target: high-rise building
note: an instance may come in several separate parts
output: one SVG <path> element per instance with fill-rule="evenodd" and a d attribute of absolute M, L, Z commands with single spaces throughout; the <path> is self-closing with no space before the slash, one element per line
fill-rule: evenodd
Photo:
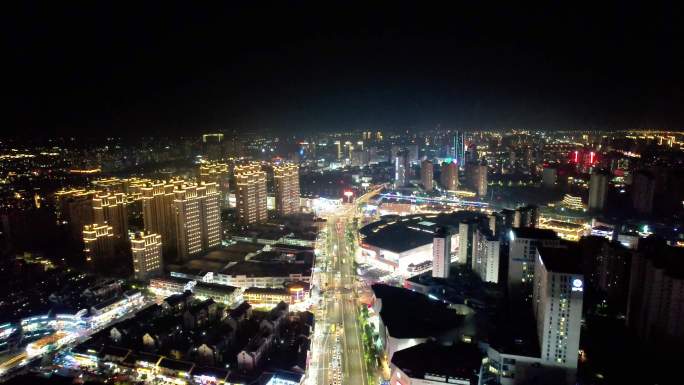
<path fill-rule="evenodd" d="M 433 178 L 434 170 L 432 162 L 428 160 L 424 160 L 421 164 L 421 182 L 426 192 L 432 191 L 433 187 Z"/>
<path fill-rule="evenodd" d="M 159 181 L 148 183 L 146 186 L 139 188 L 142 195 L 142 205 L 144 228 L 146 232 L 159 234 L 162 238 L 163 254 L 169 259 L 177 255 L 176 244 L 176 215 L 174 205 L 174 190 L 176 185 L 182 185 L 183 181 L 179 180 L 175 180 L 167 183 Z"/>
<path fill-rule="evenodd" d="M 93 222 L 99 224 L 107 224 L 113 227 L 113 233 L 116 243 L 125 243 L 128 239 L 128 223 L 127 200 L 125 193 L 98 193 L 93 198 L 93 208 L 94 218 Z"/>
<path fill-rule="evenodd" d="M 111 261 L 115 254 L 114 247 L 114 236 L 112 226 L 105 224 L 93 224 L 83 226 L 83 233 L 84 253 L 87 265 L 93 270 L 98 271 L 106 264 Z"/>
<path fill-rule="evenodd" d="M 539 211 L 538 206 L 534 205 L 528 205 L 526 206 L 520 207 L 515 210 L 512 227 L 537 227 L 539 218 Z"/>
<path fill-rule="evenodd" d="M 145 280 L 151 277 L 160 275 L 163 269 L 162 252 L 162 245 L 161 234 L 138 232 L 132 235 L 130 239 L 134 273 L 134 278 L 138 280 Z"/>
<path fill-rule="evenodd" d="M 602 171 L 596 171 L 590 176 L 588 205 L 589 210 L 599 211 L 604 210 L 608 186 L 609 174 Z"/>
<path fill-rule="evenodd" d="M 72 240 L 77 241 L 83 240 L 82 239 L 84 225 L 89 225 L 95 222 L 93 208 L 93 198 L 98 192 L 94 190 L 74 189 L 58 191 L 55 195 L 57 214 L 58 220 L 64 225 L 68 226 L 68 231 Z"/>
<path fill-rule="evenodd" d="M 217 160 L 221 159 L 225 155 L 224 146 L 224 133 L 209 133 L 202 135 L 202 142 L 204 154 L 208 159 L 213 160 Z"/>
<path fill-rule="evenodd" d="M 174 190 L 174 204 L 176 219 L 176 250 L 178 258 L 183 262 L 191 256 L 221 244 L 221 224 L 218 186 L 214 183 L 198 184 L 185 184 L 177 186 Z"/>
<path fill-rule="evenodd" d="M 533 301 L 533 313 L 536 320 L 538 340 L 540 344 L 542 364 L 566 369 L 566 384 L 575 384 L 578 358 L 579 354 L 579 344 L 582 316 L 584 284 L 584 277 L 581 270 L 581 263 L 578 249 L 574 247 L 554 248 L 537 248 L 534 270 Z"/>
<path fill-rule="evenodd" d="M 250 163 L 250 164 L 235 166 L 236 192 L 236 199 L 237 221 L 245 225 L 250 224 L 263 222 L 268 219 L 267 204 L 266 174 L 258 163 Z"/>
<path fill-rule="evenodd" d="M 543 168 L 542 175 L 542 185 L 547 188 L 554 188 L 556 184 L 558 177 L 557 171 L 556 167 L 547 166 Z"/>
<path fill-rule="evenodd" d="M 398 151 L 394 159 L 395 165 L 395 187 L 397 188 L 406 186 L 408 182 L 408 176 L 410 168 L 409 157 L 409 150 L 404 148 Z"/>
<path fill-rule="evenodd" d="M 449 274 L 451 259 L 451 235 L 446 227 L 436 227 L 433 239 L 433 257 L 432 276 L 440 278 L 448 278 Z"/>
<path fill-rule="evenodd" d="M 458 259 L 457 261 L 459 265 L 472 266 L 472 256 L 474 232 L 478 224 L 474 221 L 464 221 L 459 224 L 459 228 Z"/>
<path fill-rule="evenodd" d="M 653 204 L 655 189 L 655 179 L 652 173 L 641 169 L 634 174 L 632 185 L 632 200 L 635 211 L 640 214 L 651 214 L 653 209 Z"/>
<path fill-rule="evenodd" d="M 514 228 L 510 231 L 509 238 L 509 258 L 507 280 L 509 296 L 513 301 L 526 301 L 532 293 L 532 285 L 534 274 L 537 248 L 544 247 L 558 247 L 560 244 L 560 240 L 554 231 L 541 229 L 527 228 Z"/>
<path fill-rule="evenodd" d="M 275 194 L 276 202 L 276 210 L 279 216 L 283 216 L 295 214 L 300 212 L 300 198 L 299 173 L 299 167 L 291 163 L 282 163 L 273 167 L 274 173 Z"/>
<path fill-rule="evenodd" d="M 479 276 L 482 281 L 495 283 L 499 283 L 499 265 L 500 243 L 498 239 L 494 237 L 489 229 L 478 228 L 473 234 L 472 249 L 472 262 L 471 269 Z"/>
<path fill-rule="evenodd" d="M 456 191 L 459 185 L 458 180 L 458 165 L 452 162 L 450 163 L 443 163 L 441 168 L 440 181 L 443 188 L 449 191 Z"/>
<path fill-rule="evenodd" d="M 462 167 L 465 163 L 465 148 L 464 133 L 460 131 L 456 131 L 456 132 L 453 138 L 453 145 L 454 149 L 453 158 L 455 160 L 458 167 Z"/>
<path fill-rule="evenodd" d="M 632 257 L 628 300 L 627 323 L 628 327 L 643 341 L 659 348 L 669 348 L 684 341 L 684 262 L 684 249 L 668 246 L 664 242 L 657 239 L 646 238 L 640 241 L 639 250 Z"/>
<path fill-rule="evenodd" d="M 487 196 L 488 178 L 488 174 L 487 176 L 488 169 L 485 164 L 477 163 L 470 163 L 467 167 L 467 173 L 468 179 L 470 186 L 475 192 L 478 196 L 483 197 Z"/>
<path fill-rule="evenodd" d="M 229 172 L 229 168 L 227 164 L 215 162 L 201 164 L 199 168 L 199 182 L 204 183 L 216 183 L 219 189 L 220 197 L 220 205 L 221 209 L 229 208 L 229 180 L 230 176 Z"/>

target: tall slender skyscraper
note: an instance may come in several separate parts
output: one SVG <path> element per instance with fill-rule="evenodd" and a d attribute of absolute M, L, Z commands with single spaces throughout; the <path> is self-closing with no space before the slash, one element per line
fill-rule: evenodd
<path fill-rule="evenodd" d="M 588 206 L 589 210 L 599 211 L 604 210 L 608 186 L 609 174 L 602 171 L 596 171 L 590 176 Z"/>
<path fill-rule="evenodd" d="M 223 209 L 229 207 L 229 169 L 227 164 L 215 162 L 201 164 L 199 168 L 199 181 L 202 183 L 216 183 L 218 187 L 220 195 L 220 207 Z"/>
<path fill-rule="evenodd" d="M 268 217 L 267 207 L 266 174 L 258 163 L 250 163 L 250 164 L 235 166 L 236 192 L 236 200 L 237 218 L 240 223 L 245 224 L 252 224 L 266 221 Z"/>
<path fill-rule="evenodd" d="M 283 163 L 274 166 L 274 176 L 276 204 L 276 210 L 280 216 L 290 215 L 300 212 L 300 195 L 299 178 L 299 167 L 291 163 Z"/>
<path fill-rule="evenodd" d="M 148 233 L 144 233 L 137 232 L 131 238 L 131 250 L 133 262 L 134 276 L 136 280 L 145 280 L 154 276 L 160 275 L 163 269 L 162 252 L 162 243 L 160 234 Z"/>
<path fill-rule="evenodd" d="M 465 163 L 465 152 L 464 133 L 461 131 L 456 131 L 453 139 L 453 143 L 454 151 L 453 158 L 456 162 L 458 167 L 463 167 Z"/>
<path fill-rule="evenodd" d="M 395 187 L 397 188 L 406 186 L 408 182 L 408 177 L 410 174 L 410 168 L 409 153 L 408 149 L 405 148 L 398 151 L 394 159 L 395 163 Z"/>
<path fill-rule="evenodd" d="M 433 178 L 434 170 L 432 162 L 428 160 L 424 160 L 421 164 L 421 182 L 426 192 L 432 191 L 433 187 Z"/>

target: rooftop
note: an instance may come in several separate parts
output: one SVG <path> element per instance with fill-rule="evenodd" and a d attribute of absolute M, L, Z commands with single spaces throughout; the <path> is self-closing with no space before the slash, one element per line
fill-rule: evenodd
<path fill-rule="evenodd" d="M 552 230 L 548 229 L 544 229 L 524 227 L 514 228 L 511 230 L 516 238 L 537 239 L 558 239 L 557 234 Z"/>
<path fill-rule="evenodd" d="M 581 256 L 579 248 L 568 245 L 564 247 L 552 248 L 546 248 L 542 247 L 538 249 L 543 265 L 547 269 L 545 270 L 558 273 L 577 274 L 582 274 L 581 263 Z"/>
<path fill-rule="evenodd" d="M 432 342 L 418 344 L 412 347 L 395 352 L 392 358 L 392 363 L 399 368 L 407 375 L 413 378 L 423 378 L 427 375 L 442 377 L 447 377 L 444 382 L 453 382 L 449 379 L 475 379 L 482 363 L 482 354 L 476 345 L 460 343 L 447 346 Z"/>

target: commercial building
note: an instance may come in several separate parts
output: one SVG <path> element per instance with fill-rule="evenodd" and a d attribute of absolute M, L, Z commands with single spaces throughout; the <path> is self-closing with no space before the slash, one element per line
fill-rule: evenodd
<path fill-rule="evenodd" d="M 541 248 L 537 249 L 535 268 L 533 298 L 533 313 L 536 320 L 538 338 L 541 349 L 541 362 L 545 365 L 560 367 L 566 369 L 566 384 L 575 384 L 578 358 L 584 291 L 584 277 L 581 271 L 581 262 L 578 249 L 574 247 L 558 248 Z"/>
<path fill-rule="evenodd" d="M 432 276 L 439 278 L 448 278 L 451 261 L 451 235 L 449 231 L 446 227 L 436 227 L 433 239 L 433 248 Z"/>
<path fill-rule="evenodd" d="M 472 256 L 472 269 L 484 282 L 499 283 L 499 267 L 500 241 L 495 237 L 489 229 L 478 228 L 474 234 L 472 246 L 473 247 Z"/>
<path fill-rule="evenodd" d="M 458 164 L 451 162 L 449 163 L 443 163 L 441 168 L 440 181 L 442 187 L 448 191 L 454 191 L 458 190 L 459 185 L 458 174 Z"/>
<path fill-rule="evenodd" d="M 421 183 L 425 191 L 428 192 L 432 191 L 433 187 L 433 178 L 434 170 L 433 163 L 428 160 L 424 160 L 421 164 Z"/>
<path fill-rule="evenodd" d="M 283 216 L 295 214 L 300 212 L 300 198 L 299 173 L 299 167 L 291 163 L 282 163 L 273 166 L 274 174 L 276 204 L 276 210 L 279 216 Z"/>
<path fill-rule="evenodd" d="M 601 171 L 597 171 L 591 174 L 589 185 L 589 190 L 588 209 L 594 211 L 600 211 L 604 209 L 605 205 L 609 179 L 610 175 L 606 172 Z"/>
<path fill-rule="evenodd" d="M 247 225 L 266 221 L 268 219 L 267 204 L 266 174 L 258 163 L 251 163 L 244 165 L 236 165 L 234 170 L 236 182 L 236 198 L 237 220 L 241 223 Z"/>
<path fill-rule="evenodd" d="M 515 228 L 510 231 L 509 238 L 509 257 L 507 281 L 509 297 L 516 301 L 528 299 L 532 292 L 532 284 L 534 276 L 537 249 L 541 247 L 558 247 L 560 244 L 560 240 L 554 231 L 550 230 L 529 228 Z"/>
<path fill-rule="evenodd" d="M 577 196 L 569 194 L 565 194 L 561 202 L 561 205 L 566 208 L 570 210 L 576 210 L 580 211 L 585 209 L 585 207 L 580 196 Z"/>
<path fill-rule="evenodd" d="M 93 269 L 98 270 L 106 263 L 111 261 L 114 256 L 114 236 L 112 226 L 104 224 L 93 224 L 83 226 L 83 232 L 84 254 L 86 259 L 86 263 Z"/>
<path fill-rule="evenodd" d="M 590 230 L 589 226 L 587 225 L 553 219 L 541 218 L 538 227 L 541 229 L 547 229 L 556 232 L 559 237 L 565 240 L 576 242 L 583 236 L 587 234 Z"/>
<path fill-rule="evenodd" d="M 130 239 L 131 245 L 131 250 L 133 262 L 134 276 L 136 280 L 145 280 L 161 274 L 163 270 L 162 249 L 162 244 L 161 235 L 153 233 L 136 232 Z"/>
<path fill-rule="evenodd" d="M 635 173 L 633 177 L 632 188 L 632 197 L 633 207 L 636 212 L 640 214 L 651 214 L 653 210 L 653 205 L 655 190 L 655 179 L 652 173 L 644 170 L 640 170 Z"/>
<path fill-rule="evenodd" d="M 229 182 L 230 174 L 228 165 L 224 163 L 214 162 L 208 162 L 206 163 L 202 163 L 199 168 L 199 175 L 198 179 L 200 183 L 215 183 L 218 187 L 220 195 L 220 205 L 221 209 L 229 208 Z"/>
<path fill-rule="evenodd" d="M 220 285 L 198 280 L 192 280 L 174 277 L 165 277 L 163 278 L 154 278 L 150 279 L 149 289 L 157 295 L 165 297 L 184 293 L 189 290 L 194 297 L 202 300 L 211 299 L 217 302 L 232 306 L 241 299 L 242 289 L 228 285 Z"/>

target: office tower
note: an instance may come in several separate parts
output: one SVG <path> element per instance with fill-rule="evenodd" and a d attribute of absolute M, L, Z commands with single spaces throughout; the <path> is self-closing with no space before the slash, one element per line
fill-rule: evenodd
<path fill-rule="evenodd" d="M 542 248 L 537 249 L 534 271 L 533 300 L 533 312 L 537 325 L 537 334 L 541 349 L 541 360 L 543 364 L 559 367 L 566 369 L 566 384 L 575 384 L 579 347 L 580 333 L 582 318 L 584 279 L 580 266 L 579 250 L 575 248 Z"/>
<path fill-rule="evenodd" d="M 224 158 L 224 135 L 221 133 L 211 133 L 207 134 L 202 134 L 202 140 L 203 150 L 205 157 L 211 160 L 218 160 Z"/>
<path fill-rule="evenodd" d="M 453 138 L 453 144 L 454 150 L 453 157 L 458 167 L 462 167 L 465 163 L 465 152 L 464 133 L 457 130 Z"/>
<path fill-rule="evenodd" d="M 650 214 L 652 213 L 655 188 L 655 180 L 651 172 L 640 170 L 634 174 L 632 185 L 632 196 L 633 206 L 636 212 L 640 214 Z"/>
<path fill-rule="evenodd" d="M 590 176 L 588 205 L 589 210 L 600 211 L 604 209 L 605 205 L 607 190 L 608 188 L 609 174 L 602 171 L 596 171 Z"/>
<path fill-rule="evenodd" d="M 131 250 L 133 262 L 134 276 L 135 280 L 146 280 L 151 277 L 160 275 L 163 269 L 162 258 L 162 245 L 161 234 L 138 232 L 133 234 L 130 240 L 131 244 Z"/>
<path fill-rule="evenodd" d="M 441 169 L 440 182 L 443 188 L 449 191 L 456 191 L 458 188 L 458 165 L 452 162 L 450 163 L 443 163 Z"/>
<path fill-rule="evenodd" d="M 176 249 L 178 258 L 182 261 L 187 260 L 190 256 L 220 245 L 221 239 L 221 227 L 219 202 L 220 194 L 216 183 L 198 184 L 184 184 L 176 186 L 174 190 L 174 205 L 176 216 Z"/>
<path fill-rule="evenodd" d="M 479 276 L 482 281 L 487 282 L 498 283 L 499 279 L 499 264 L 500 244 L 499 240 L 495 238 L 489 229 L 483 229 L 479 228 L 473 233 L 472 249 L 472 262 L 471 269 Z"/>
<path fill-rule="evenodd" d="M 448 278 L 451 260 L 451 235 L 449 231 L 446 227 L 436 227 L 433 237 L 433 263 L 432 276 L 440 278 Z"/>
<path fill-rule="evenodd" d="M 404 148 L 397 152 L 394 160 L 395 162 L 395 188 L 405 187 L 408 182 L 408 175 L 410 167 L 409 158 L 409 151 Z"/>
<path fill-rule="evenodd" d="M 433 178 L 434 170 L 432 162 L 428 160 L 424 160 L 421 164 L 421 182 L 426 192 L 432 191 L 433 187 Z"/>
<path fill-rule="evenodd" d="M 211 162 L 201 164 L 199 168 L 199 177 L 198 179 L 200 183 L 216 183 L 218 187 L 220 195 L 220 205 L 221 209 L 229 208 L 229 178 L 230 178 L 228 165 L 223 163 Z"/>
<path fill-rule="evenodd" d="M 145 186 L 140 188 L 142 203 L 144 227 L 146 232 L 153 233 L 161 235 L 164 255 L 170 258 L 177 255 L 176 250 L 176 215 L 174 205 L 174 195 L 173 191 L 176 184 L 181 184 L 184 182 L 176 180 L 167 183 L 158 181 L 149 183 Z"/>
<path fill-rule="evenodd" d="M 267 207 L 266 174 L 258 163 L 250 163 L 250 164 L 235 166 L 236 192 L 236 199 L 237 221 L 245 225 L 262 222 L 268 219 Z"/>
<path fill-rule="evenodd" d="M 82 230 L 84 247 L 84 253 L 87 265 L 95 271 L 99 271 L 106 263 L 111 262 L 114 255 L 114 236 L 112 226 L 105 224 L 94 224 L 90 225 L 85 225 Z"/>
<path fill-rule="evenodd" d="M 542 175 L 542 185 L 547 188 L 554 188 L 556 184 L 557 180 L 557 171 L 556 167 L 547 166 L 543 168 Z"/>
<path fill-rule="evenodd" d="M 279 216 L 283 216 L 295 214 L 300 212 L 300 198 L 299 173 L 299 167 L 291 163 L 282 163 L 273 167 L 274 173 L 275 194 L 276 202 L 276 210 Z"/>
<path fill-rule="evenodd" d="M 472 255 L 473 235 L 477 225 L 474 221 L 467 221 L 459 224 L 459 235 L 458 264 L 468 266 L 472 266 Z"/>
<path fill-rule="evenodd" d="M 512 227 L 537 227 L 539 216 L 539 211 L 538 206 L 534 205 L 529 205 L 520 207 L 515 210 L 513 223 Z"/>
<path fill-rule="evenodd" d="M 467 167 L 467 173 L 468 179 L 470 186 L 475 192 L 479 197 L 485 197 L 487 193 L 488 176 L 487 175 L 488 169 L 485 164 L 477 163 L 470 163 Z"/>
<path fill-rule="evenodd" d="M 64 225 L 68 226 L 70 236 L 72 240 L 81 242 L 82 238 L 82 234 L 84 226 L 94 223 L 93 198 L 98 191 L 93 190 L 72 189 L 59 191 L 55 195 L 58 220 Z"/>
<path fill-rule="evenodd" d="M 113 229 L 113 234 L 117 243 L 125 243 L 128 239 L 128 222 L 127 201 L 126 194 L 122 193 L 98 193 L 93 198 L 93 223 L 110 225 Z"/>
<path fill-rule="evenodd" d="M 628 301 L 627 326 L 643 341 L 660 349 L 667 350 L 684 340 L 684 249 L 668 246 L 661 239 L 647 238 L 640 241 L 638 252 L 634 253 L 632 257 Z"/>
<path fill-rule="evenodd" d="M 507 280 L 509 294 L 509 298 L 514 302 L 521 301 L 527 301 L 532 293 L 532 286 L 536 253 L 537 248 L 542 247 L 558 247 L 560 244 L 560 240 L 554 231 L 550 230 L 529 228 L 514 228 L 510 231 L 509 238 L 509 258 Z"/>

